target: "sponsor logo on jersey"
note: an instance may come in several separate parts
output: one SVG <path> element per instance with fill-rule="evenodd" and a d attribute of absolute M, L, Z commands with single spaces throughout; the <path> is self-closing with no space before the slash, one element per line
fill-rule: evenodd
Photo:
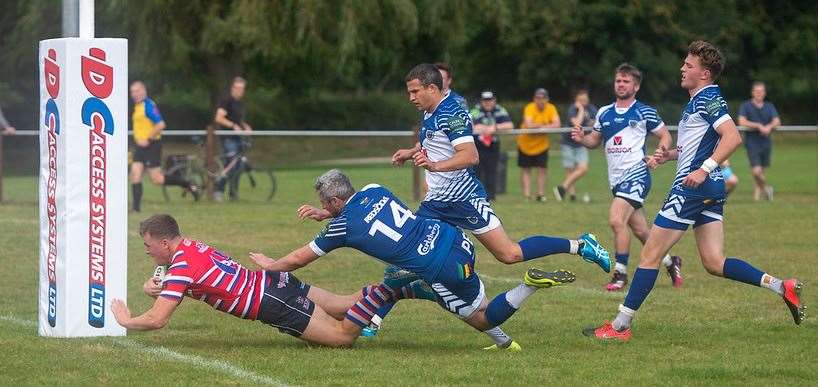
<path fill-rule="evenodd" d="M 621 135 L 612 137 L 613 142 L 612 146 L 605 147 L 608 154 L 617 154 L 630 153 L 631 149 L 627 146 L 623 146 L 623 139 Z"/>
<path fill-rule="evenodd" d="M 718 113 L 722 107 L 721 100 L 717 98 L 709 102 L 705 105 L 705 109 L 710 115 L 714 115 Z"/>
<path fill-rule="evenodd" d="M 466 130 L 466 125 L 465 120 L 459 117 L 451 117 L 448 121 L 449 127 L 451 132 L 456 133 L 461 133 Z"/>
<path fill-rule="evenodd" d="M 378 214 L 383 208 L 389 200 L 388 196 L 383 196 L 378 202 L 373 205 L 373 208 L 364 219 L 365 223 L 370 223 Z"/>
<path fill-rule="evenodd" d="M 614 120 L 615 123 L 620 123 L 624 122 L 624 117 L 615 117 Z"/>
<path fill-rule="evenodd" d="M 419 245 L 417 249 L 418 254 L 422 255 L 426 255 L 434 249 L 436 241 L 440 234 L 440 226 L 438 222 L 433 225 L 428 227 L 430 231 L 425 237 L 423 241 Z"/>
<path fill-rule="evenodd" d="M 478 222 L 478 218 L 476 217 L 467 217 L 466 219 L 469 223 L 473 224 L 477 224 Z"/>

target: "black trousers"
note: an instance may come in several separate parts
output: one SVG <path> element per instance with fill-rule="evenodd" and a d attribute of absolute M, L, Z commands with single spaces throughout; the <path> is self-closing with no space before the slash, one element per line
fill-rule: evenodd
<path fill-rule="evenodd" d="M 498 170 L 500 150 L 500 146 L 499 142 L 494 142 L 489 146 L 487 146 L 479 140 L 476 144 L 480 160 L 476 170 L 477 175 L 479 179 L 483 184 L 487 193 L 487 200 L 494 201 L 497 190 Z"/>

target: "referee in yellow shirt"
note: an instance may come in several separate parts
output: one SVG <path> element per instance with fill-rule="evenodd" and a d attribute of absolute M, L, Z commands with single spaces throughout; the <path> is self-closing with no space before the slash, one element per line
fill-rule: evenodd
<path fill-rule="evenodd" d="M 141 201 L 143 192 L 142 179 L 146 167 L 152 182 L 157 185 L 179 185 L 192 193 L 196 201 L 199 197 L 199 188 L 184 179 L 180 176 L 164 175 L 161 170 L 161 132 L 167 127 L 163 119 L 157 105 L 148 97 L 145 85 L 142 81 L 134 81 L 130 87 L 130 94 L 135 106 L 132 116 L 133 139 L 135 144 L 135 149 L 131 166 L 131 177 L 133 201 L 132 209 L 136 212 L 141 211 Z"/>
<path fill-rule="evenodd" d="M 521 169 L 521 178 L 523 195 L 528 201 L 531 197 L 531 168 L 537 168 L 537 193 L 536 200 L 542 202 L 546 200 L 544 192 L 547 176 L 548 152 L 550 146 L 549 135 L 542 132 L 542 134 L 524 134 L 517 137 L 518 153 L 518 165 Z M 522 128 L 532 129 L 539 128 L 558 128 L 562 125 L 555 106 L 549 102 L 547 89 L 539 88 L 534 91 L 533 101 L 524 107 Z"/>

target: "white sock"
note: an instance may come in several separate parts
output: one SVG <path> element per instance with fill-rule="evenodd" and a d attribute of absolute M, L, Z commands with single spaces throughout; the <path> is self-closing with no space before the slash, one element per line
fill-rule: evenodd
<path fill-rule="evenodd" d="M 662 264 L 667 267 L 672 266 L 672 260 L 670 255 L 668 254 L 666 254 L 664 258 L 662 260 Z"/>
<path fill-rule="evenodd" d="M 625 264 L 618 262 L 616 262 L 614 270 L 622 274 L 627 274 L 627 267 Z"/>
<path fill-rule="evenodd" d="M 620 304 L 619 308 L 619 312 L 614 320 L 612 324 L 615 330 L 620 331 L 626 330 L 630 327 L 632 320 L 635 314 L 635 311 Z"/>
<path fill-rule="evenodd" d="M 511 343 L 512 339 L 498 326 L 485 331 L 483 332 L 488 335 L 495 343 L 498 347 L 505 348 Z"/>
<path fill-rule="evenodd" d="M 378 315 L 377 314 L 372 317 L 370 326 L 371 325 L 374 325 L 375 327 L 380 328 L 382 322 L 382 318 Z"/>
<path fill-rule="evenodd" d="M 536 287 L 529 286 L 521 283 L 516 287 L 506 292 L 506 299 L 509 304 L 515 309 L 519 309 L 524 301 L 531 295 L 538 291 Z"/>
<path fill-rule="evenodd" d="M 570 254 L 578 254 L 579 250 L 579 241 L 577 240 L 569 240 L 570 244 Z"/>
<path fill-rule="evenodd" d="M 770 275 L 765 273 L 762 277 L 759 286 L 769 289 L 778 294 L 783 296 L 784 292 L 783 282 L 779 279 Z"/>

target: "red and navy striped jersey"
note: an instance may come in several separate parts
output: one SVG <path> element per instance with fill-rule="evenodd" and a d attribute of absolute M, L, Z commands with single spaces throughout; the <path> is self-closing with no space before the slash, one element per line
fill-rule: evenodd
<path fill-rule="evenodd" d="M 184 295 L 206 302 L 218 310 L 246 319 L 256 320 L 260 304 L 264 290 L 272 280 L 265 271 L 251 271 L 234 261 L 230 257 L 203 243 L 183 238 L 174 254 L 167 272 L 160 295 L 170 299 L 180 301 Z"/>

